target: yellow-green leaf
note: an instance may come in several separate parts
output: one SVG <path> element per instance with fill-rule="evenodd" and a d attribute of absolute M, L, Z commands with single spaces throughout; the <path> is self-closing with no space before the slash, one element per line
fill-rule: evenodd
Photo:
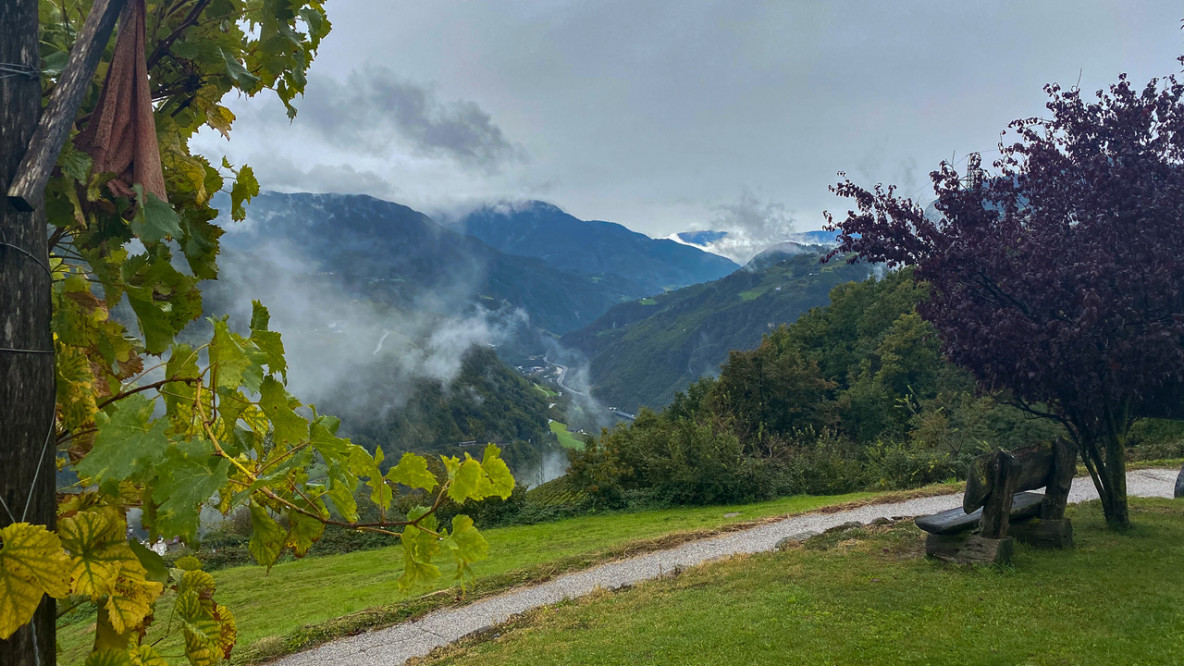
<path fill-rule="evenodd" d="M 0 640 L 6 639 L 31 619 L 44 594 L 57 598 L 67 596 L 70 586 L 70 559 L 63 550 L 59 537 L 42 526 L 25 523 L 15 523 L 0 529 Z"/>
<path fill-rule="evenodd" d="M 457 572 L 456 577 L 460 579 L 473 576 L 470 564 L 488 557 L 489 544 L 474 526 L 472 519 L 462 514 L 454 517 L 452 521 L 452 533 L 445 541 L 457 565 Z"/>
<path fill-rule="evenodd" d="M 427 461 L 424 457 L 410 453 L 404 453 L 397 465 L 389 470 L 386 478 L 393 482 L 416 488 L 421 488 L 430 492 L 437 484 L 437 478 L 428 470 Z"/>
<path fill-rule="evenodd" d="M 499 495 L 503 500 L 509 497 L 515 485 L 514 479 L 508 467 L 500 457 L 500 449 L 490 442 L 485 449 L 481 466 L 490 483 L 489 495 Z"/>
<path fill-rule="evenodd" d="M 163 584 L 147 580 L 145 570 L 138 560 L 128 560 L 125 564 L 105 605 L 108 613 L 108 619 L 113 629 L 120 634 L 125 634 L 140 627 L 145 619 L 152 614 L 153 606 L 163 590 Z"/>
<path fill-rule="evenodd" d="M 466 458 L 459 466 L 455 474 L 451 485 L 448 489 L 448 496 L 456 502 L 461 503 L 470 498 L 479 499 L 481 495 L 481 485 L 484 475 L 481 465 L 466 454 Z"/>
<path fill-rule="evenodd" d="M 125 524 L 113 509 L 81 512 L 59 522 L 59 531 L 62 543 L 72 556 L 71 576 L 74 581 L 74 593 L 87 596 L 96 601 L 102 596 L 112 593 L 119 575 L 126 563 L 141 566 L 124 539 Z"/>
<path fill-rule="evenodd" d="M 132 660 L 131 654 L 124 650 L 109 648 L 95 651 L 91 653 L 84 662 L 84 666 L 136 666 Z"/>
<path fill-rule="evenodd" d="M 250 513 L 252 521 L 252 536 L 249 542 L 249 551 L 259 564 L 269 568 L 275 563 L 283 549 L 286 539 L 283 530 L 269 514 L 266 508 L 253 501 L 250 505 Z"/>

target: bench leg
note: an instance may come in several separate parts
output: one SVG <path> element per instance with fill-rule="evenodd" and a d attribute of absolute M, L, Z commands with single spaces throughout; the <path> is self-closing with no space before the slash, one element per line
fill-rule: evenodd
<path fill-rule="evenodd" d="M 959 564 L 1009 564 L 1014 550 L 1014 541 L 1011 537 L 1000 539 L 988 538 L 967 532 L 957 534 L 947 535 L 928 534 L 926 541 L 926 551 L 929 556 Z"/>
<path fill-rule="evenodd" d="M 1039 547 L 1065 549 L 1074 548 L 1073 535 L 1073 529 L 1070 520 L 1065 518 L 1054 520 L 1037 518 L 1030 520 L 1011 524 L 1009 534 L 1023 543 Z"/>

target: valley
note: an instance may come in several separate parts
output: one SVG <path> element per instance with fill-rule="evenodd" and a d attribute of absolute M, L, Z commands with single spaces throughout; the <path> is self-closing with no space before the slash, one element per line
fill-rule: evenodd
<path fill-rule="evenodd" d="M 229 227 L 220 277 L 205 288 L 207 310 L 244 318 L 254 299 L 268 304 L 292 354 L 292 387 L 343 419 L 344 432 L 371 450 L 381 446 L 389 459 L 405 451 L 447 451 L 457 443 L 480 440 L 499 443 L 515 473 L 532 486 L 549 480 L 566 466 L 562 447 L 548 424 L 557 421 L 589 434 L 633 417 L 639 405 L 661 406 L 700 375 L 716 375 L 729 350 L 754 345 L 763 333 L 822 303 L 833 284 L 866 276 L 866 268 L 816 265 L 823 246 L 774 249 L 742 268 L 723 258 L 667 240 L 654 240 L 611 223 L 579 220 L 542 201 L 486 207 L 443 225 L 409 207 L 359 196 L 263 193 L 250 205 L 245 222 Z M 557 394 L 550 408 L 525 388 L 532 381 Z"/>

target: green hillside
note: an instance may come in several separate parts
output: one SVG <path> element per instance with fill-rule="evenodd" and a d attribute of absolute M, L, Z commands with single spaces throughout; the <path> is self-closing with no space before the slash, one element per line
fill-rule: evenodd
<path fill-rule="evenodd" d="M 434 379 L 420 379 L 416 381 L 405 403 L 380 415 L 351 413 L 348 404 L 342 405 L 343 416 L 355 441 L 371 449 L 380 445 L 390 462 L 396 462 L 403 452 L 461 454 L 467 451 L 478 458 L 487 442 L 497 442 L 503 450 L 503 457 L 515 472 L 521 472 L 536 464 L 544 451 L 554 446 L 556 439 L 548 425 L 548 399 L 536 386 L 502 363 L 490 348 L 473 347 L 465 354 L 459 375 L 448 386 Z"/>
<path fill-rule="evenodd" d="M 605 403 L 630 412 L 642 405 L 659 407 L 669 403 L 676 393 L 704 375 L 715 375 L 731 350 L 755 348 L 764 334 L 782 324 L 792 322 L 809 309 L 827 303 L 829 293 L 836 285 L 866 278 L 870 272 L 868 265 L 849 265 L 841 262 L 819 265 L 817 253 L 786 257 L 754 270 L 748 267 L 715 281 L 616 306 L 588 326 L 563 337 L 561 342 L 586 354 L 590 360 L 593 394 Z"/>

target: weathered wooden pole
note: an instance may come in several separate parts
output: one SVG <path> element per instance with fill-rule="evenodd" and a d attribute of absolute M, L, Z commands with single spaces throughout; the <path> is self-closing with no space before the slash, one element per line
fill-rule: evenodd
<path fill-rule="evenodd" d="M 72 126 L 74 118 L 90 85 L 94 73 L 126 0 L 96 0 L 82 27 L 77 34 L 66 64 L 54 88 L 47 106 L 33 135 L 27 144 L 17 170 L 6 187 L 10 203 L 22 211 L 31 211 L 40 207 L 44 200 L 45 187 Z"/>
<path fill-rule="evenodd" d="M 0 202 L 0 500 L 0 528 L 16 521 L 53 526 L 56 512 L 53 420 L 55 407 L 54 360 L 50 323 L 51 311 L 46 222 L 43 206 L 31 211 L 19 211 L 4 196 Z M 0 84 L 0 187 L 7 191 L 36 128 L 41 108 L 40 61 L 38 43 L 38 0 L 3 0 L 0 4 L 0 62 L 6 65 Z M 0 664 L 7 666 L 43 666 L 55 663 L 55 603 L 46 596 L 31 622 L 0 644 Z M 32 74 L 11 74 L 26 67 Z"/>

